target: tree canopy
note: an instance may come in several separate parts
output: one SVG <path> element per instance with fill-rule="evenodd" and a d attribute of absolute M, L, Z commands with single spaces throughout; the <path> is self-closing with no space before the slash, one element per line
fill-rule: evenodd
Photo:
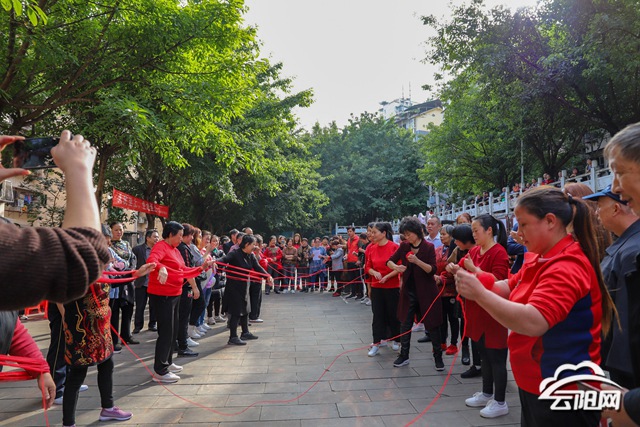
<path fill-rule="evenodd" d="M 554 176 L 560 170 L 585 157 L 585 136 L 602 137 L 613 134 L 628 124 L 640 121 L 640 82 L 637 78 L 640 68 L 640 9 L 636 0 L 542 0 L 535 9 L 520 9 L 514 12 L 501 6 L 487 10 L 481 0 L 473 0 L 468 4 L 455 8 L 450 19 L 442 22 L 431 16 L 423 17 L 424 24 L 436 28 L 436 35 L 429 40 L 430 49 L 427 60 L 442 67 L 440 92 L 447 107 L 444 127 L 434 130 L 424 141 L 427 160 L 422 176 L 429 178 L 439 175 L 442 183 L 460 175 L 466 189 L 477 191 L 480 183 L 487 188 L 498 188 L 515 179 L 500 162 L 501 158 L 516 172 L 515 152 L 523 140 L 530 173 L 548 172 Z M 448 163 L 453 173 L 451 177 L 442 176 L 444 155 L 453 154 Z"/>

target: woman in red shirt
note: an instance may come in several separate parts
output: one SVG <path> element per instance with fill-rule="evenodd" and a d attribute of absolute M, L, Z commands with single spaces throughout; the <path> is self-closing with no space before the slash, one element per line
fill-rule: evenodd
<path fill-rule="evenodd" d="M 158 338 L 156 342 L 154 368 L 154 381 L 165 383 L 173 383 L 181 378 L 175 374 L 183 368 L 172 363 L 172 348 L 177 338 L 178 330 L 178 302 L 182 293 L 184 279 L 196 277 L 205 269 L 211 266 L 211 260 L 206 261 L 202 266 L 187 268 L 182 256 L 177 248 L 182 241 L 184 227 L 175 221 L 171 221 L 165 224 L 162 235 L 163 240 L 154 245 L 146 262 L 156 264 L 156 269 L 149 275 L 148 292 L 150 304 L 153 308 L 157 317 Z"/>
<path fill-rule="evenodd" d="M 281 286 L 284 290 L 284 282 L 282 278 L 283 267 L 281 262 L 283 257 L 283 253 L 281 249 L 277 244 L 277 239 L 275 235 L 270 237 L 268 246 L 263 250 L 262 255 L 268 262 L 268 274 L 274 279 L 274 283 L 273 287 L 274 293 L 279 294 L 281 293 Z M 268 286 L 265 293 L 268 295 L 271 287 Z"/>
<path fill-rule="evenodd" d="M 400 289 L 399 272 L 388 267 L 387 262 L 398 248 L 398 244 L 392 241 L 393 232 L 391 224 L 387 222 L 379 222 L 374 225 L 371 234 L 372 242 L 366 252 L 365 272 L 370 275 L 372 309 L 373 315 L 372 329 L 373 335 L 373 343 L 368 353 L 370 357 L 377 355 L 381 344 L 386 338 L 393 338 L 392 349 L 397 352 L 400 347 L 399 343 L 400 323 L 397 316 L 397 311 Z"/>
<path fill-rule="evenodd" d="M 554 400 L 540 400 L 540 385 L 545 378 L 553 378 L 564 364 L 577 365 L 587 360 L 599 365 L 601 336 L 607 334 L 612 322 L 614 306 L 604 284 L 599 264 L 598 247 L 588 208 L 581 200 L 572 197 L 553 187 L 539 187 L 530 190 L 519 197 L 515 210 L 519 225 L 518 236 L 522 238 L 528 250 L 522 269 L 508 280 L 497 281 L 481 273 L 477 277 L 462 271 L 456 274 L 457 291 L 469 300 L 474 300 L 499 322 L 511 330 L 508 340 L 511 365 L 518 388 L 522 410 L 522 424 L 528 426 L 598 426 L 600 411 L 588 410 L 563 411 L 551 409 Z M 591 371 L 563 369 L 562 375 L 592 374 Z M 567 227 L 572 223 L 575 237 L 567 232 Z"/>
<path fill-rule="evenodd" d="M 484 407 L 480 412 L 481 417 L 492 418 L 508 414 L 508 407 L 505 401 L 507 378 L 506 362 L 507 356 L 507 329 L 490 316 L 482 307 L 472 300 L 466 300 L 464 306 L 466 317 L 466 328 L 465 333 L 479 347 L 482 360 L 481 370 L 483 379 L 482 392 L 478 392 L 464 402 L 471 407 Z M 477 274 L 484 272 L 492 276 L 497 280 L 507 279 L 509 268 L 509 261 L 506 249 L 507 236 L 504 224 L 489 214 L 484 214 L 475 218 L 472 223 L 472 232 L 477 245 L 461 260 L 458 266 L 450 264 L 447 269 L 454 274 L 460 267 L 472 273 Z M 470 369 L 477 369 L 473 365 Z"/>

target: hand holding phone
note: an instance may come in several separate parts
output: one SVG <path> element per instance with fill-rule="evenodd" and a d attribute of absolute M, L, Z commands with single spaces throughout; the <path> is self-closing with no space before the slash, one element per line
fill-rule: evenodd
<path fill-rule="evenodd" d="M 58 144 L 60 138 L 50 137 L 42 137 L 40 138 L 29 138 L 15 141 L 13 145 L 14 147 L 14 167 L 26 169 L 40 169 L 53 168 L 57 167 L 53 160 L 50 150 Z"/>

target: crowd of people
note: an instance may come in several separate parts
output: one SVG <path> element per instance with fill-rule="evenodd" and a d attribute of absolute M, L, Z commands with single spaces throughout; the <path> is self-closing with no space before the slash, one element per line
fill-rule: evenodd
<path fill-rule="evenodd" d="M 68 207 L 62 229 L 17 229 L 9 224 L 0 224 L 1 244 L 8 259 L 0 262 L 0 282 L 9 297 L 0 301 L 0 348 L 4 354 L 33 358 L 24 370 L 37 379 L 47 405 L 63 403 L 63 425 L 74 426 L 77 401 L 90 365 L 97 367 L 101 405 L 100 420 L 128 420 L 133 414 L 114 405 L 112 354 L 121 350 L 121 344 L 136 345 L 149 304 L 147 329 L 157 332 L 153 380 L 164 383 L 176 383 L 183 368 L 174 362 L 174 357 L 197 357 L 198 340 L 217 322 L 225 322 L 229 328 L 229 345 L 244 345 L 259 338 L 248 330 L 252 323 L 262 323 L 261 304 L 263 295 L 334 290 L 333 296 L 359 300 L 372 308 L 372 342 L 367 354 L 374 358 L 385 344 L 399 352 L 393 367 L 408 366 L 412 332 L 422 325 L 426 333 L 418 341 L 431 343 L 435 370 L 444 371 L 443 354 L 461 353 L 461 363 L 470 367 L 461 378 L 482 377 L 481 390 L 464 400 L 467 406 L 480 408 L 481 417 L 494 418 L 509 414 L 506 395 L 508 356 L 519 393 L 522 426 L 599 425 L 601 418 L 612 418 L 614 427 L 640 424 L 640 231 L 640 124 L 635 124 L 615 135 L 604 150 L 614 176 L 611 187 L 594 194 L 575 183 L 562 189 L 544 185 L 519 195 L 515 210 L 517 226 L 508 236 L 503 222 L 485 213 L 475 218 L 461 214 L 454 224 L 443 226 L 437 217 L 429 217 L 425 224 L 413 216 L 402 219 L 397 243 L 390 223 L 372 222 L 360 237 L 352 226 L 346 237 L 314 238 L 271 236 L 266 243 L 249 228 L 231 231 L 227 240 L 188 224 L 168 221 L 161 232 L 147 230 L 144 243 L 133 248 L 122 239 L 122 223 L 100 228 L 96 206 L 84 206 L 91 197 L 91 171 L 96 152 L 82 137 L 63 132 L 58 146 L 52 150 L 54 160 L 67 175 Z M 576 366 L 586 361 L 602 366 L 621 388 L 620 409 L 555 411 L 550 401 L 540 399 L 541 383 L 567 364 Z M 49 355 L 65 354 L 63 360 L 52 356 L 46 363 L 14 311 L 43 299 L 50 299 L 51 345 Z M 23 288 L 13 286 L 20 276 L 14 267 L 28 265 L 36 251 L 55 263 Z M 0 169 L 1 179 L 24 171 Z M 1 137 L 1 148 L 20 137 Z M 594 373 L 587 368 L 567 374 Z"/>

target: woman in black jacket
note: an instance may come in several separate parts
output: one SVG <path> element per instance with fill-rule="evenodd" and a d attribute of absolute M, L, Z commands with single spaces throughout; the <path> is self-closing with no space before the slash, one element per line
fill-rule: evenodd
<path fill-rule="evenodd" d="M 227 275 L 227 283 L 225 289 L 225 299 L 228 305 L 227 313 L 229 314 L 230 337 L 228 343 L 231 345 L 246 345 L 245 340 L 251 340 L 259 338 L 248 331 L 249 298 L 248 289 L 248 279 L 241 279 L 241 277 L 248 276 L 250 271 L 254 271 L 266 277 L 270 285 L 273 285 L 273 279 L 259 264 L 253 253 L 256 240 L 253 235 L 244 235 L 240 243 L 238 250 L 231 252 L 216 261 L 227 264 L 233 268 L 225 268 Z M 242 329 L 240 339 L 237 335 L 237 328 L 239 322 Z"/>

